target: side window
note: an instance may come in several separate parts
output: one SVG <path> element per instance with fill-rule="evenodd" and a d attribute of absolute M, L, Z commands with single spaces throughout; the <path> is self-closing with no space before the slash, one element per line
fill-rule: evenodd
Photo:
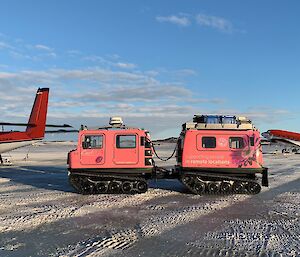
<path fill-rule="evenodd" d="M 255 144 L 254 136 L 250 137 L 250 146 L 254 146 Z"/>
<path fill-rule="evenodd" d="M 202 137 L 202 147 L 205 148 L 216 148 L 216 138 L 214 137 Z"/>
<path fill-rule="evenodd" d="M 103 146 L 103 136 L 101 135 L 86 135 L 84 138 L 84 142 L 83 140 L 82 145 L 83 149 L 101 149 Z"/>
<path fill-rule="evenodd" d="M 230 137 L 229 140 L 229 147 L 232 149 L 240 149 L 244 148 L 244 141 L 242 137 Z"/>
<path fill-rule="evenodd" d="M 119 148 L 136 148 L 136 136 L 134 135 L 117 135 L 116 140 L 116 147 Z"/>

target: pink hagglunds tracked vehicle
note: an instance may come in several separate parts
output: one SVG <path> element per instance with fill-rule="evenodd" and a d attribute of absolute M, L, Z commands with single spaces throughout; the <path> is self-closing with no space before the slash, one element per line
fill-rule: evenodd
<path fill-rule="evenodd" d="M 145 130 L 137 128 L 132 128 L 124 126 L 121 117 L 114 117 L 110 119 L 110 126 L 100 128 L 96 130 L 92 130 L 84 129 L 79 132 L 77 149 L 68 153 L 69 175 L 69 179 L 72 186 L 81 193 L 140 193 L 146 192 L 148 187 L 146 179 L 152 178 L 153 172 L 152 148 L 149 133 Z"/>
<path fill-rule="evenodd" d="M 122 123 L 121 118 L 117 117 L 111 118 L 109 126 L 93 130 L 84 129 L 79 132 L 77 149 L 68 153 L 69 177 L 70 183 L 78 192 L 87 194 L 96 193 L 142 193 L 148 190 L 147 180 L 154 178 L 173 178 L 178 179 L 192 192 L 196 194 L 216 194 L 241 193 L 256 194 L 260 192 L 261 188 L 256 174 L 262 174 L 262 186 L 268 186 L 268 179 L 267 168 L 263 167 L 263 159 L 260 141 L 260 133 L 246 117 L 206 115 L 195 115 L 193 121 L 182 125 L 182 131 L 177 141 L 176 148 L 176 156 L 177 164 L 172 171 L 157 167 L 153 160 L 153 153 L 158 157 L 148 131 L 142 129 L 126 127 Z"/>
<path fill-rule="evenodd" d="M 199 116 L 195 115 L 193 121 L 188 123 L 183 124 L 181 134 L 178 140 L 177 157 L 177 168 L 180 179 L 191 191 L 197 194 L 201 194 L 206 192 L 213 193 L 226 193 L 230 192 L 255 194 L 260 192 L 261 187 L 257 180 L 256 173 L 262 173 L 262 186 L 268 186 L 268 181 L 267 168 L 263 167 L 263 163 L 262 148 L 260 142 L 260 133 L 247 118 L 243 117 L 227 116 L 203 115 Z"/>

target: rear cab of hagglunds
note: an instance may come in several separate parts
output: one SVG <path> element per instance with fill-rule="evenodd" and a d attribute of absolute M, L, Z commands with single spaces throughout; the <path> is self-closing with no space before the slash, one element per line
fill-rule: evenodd
<path fill-rule="evenodd" d="M 183 124 L 182 131 L 178 140 L 177 161 L 177 169 L 180 174 L 181 181 L 194 193 L 202 193 L 206 192 L 213 193 L 220 192 L 225 193 L 232 191 L 235 193 L 258 193 L 260 190 L 260 186 L 257 182 L 257 173 L 262 174 L 262 185 L 267 187 L 267 169 L 263 165 L 263 161 L 262 150 L 260 142 L 260 134 L 249 119 L 242 117 L 214 115 L 195 115 L 193 121 L 188 123 Z"/>

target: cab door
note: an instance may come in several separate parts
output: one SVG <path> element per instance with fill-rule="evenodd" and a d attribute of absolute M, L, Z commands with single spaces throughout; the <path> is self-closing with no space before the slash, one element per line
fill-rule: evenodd
<path fill-rule="evenodd" d="M 89 165 L 93 166 L 102 165 L 105 163 L 105 136 L 102 134 L 96 134 L 98 135 L 92 134 L 83 134 L 81 138 L 81 144 L 80 160 L 81 164 L 85 165 Z"/>
<path fill-rule="evenodd" d="M 249 158 L 253 157 L 250 155 L 251 153 L 249 138 L 248 139 L 246 135 L 240 134 L 236 134 L 238 135 L 230 135 L 229 140 L 229 146 L 231 154 L 232 163 L 237 167 L 243 167 L 249 166 L 249 162 L 252 163 L 252 162 Z"/>
<path fill-rule="evenodd" d="M 127 134 L 121 133 L 115 135 L 114 142 L 115 146 L 114 149 L 113 162 L 117 165 L 131 165 L 138 164 L 139 160 L 138 135 L 136 134 Z"/>

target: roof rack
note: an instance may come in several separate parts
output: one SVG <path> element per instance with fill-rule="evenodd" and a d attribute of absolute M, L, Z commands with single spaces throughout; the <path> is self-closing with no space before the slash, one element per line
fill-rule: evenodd
<path fill-rule="evenodd" d="M 247 118 L 243 116 L 223 115 L 194 115 L 193 120 L 193 122 L 188 122 L 182 125 L 183 129 L 183 130 L 192 129 L 196 129 L 227 130 L 254 130 L 255 128 L 250 119 Z"/>

